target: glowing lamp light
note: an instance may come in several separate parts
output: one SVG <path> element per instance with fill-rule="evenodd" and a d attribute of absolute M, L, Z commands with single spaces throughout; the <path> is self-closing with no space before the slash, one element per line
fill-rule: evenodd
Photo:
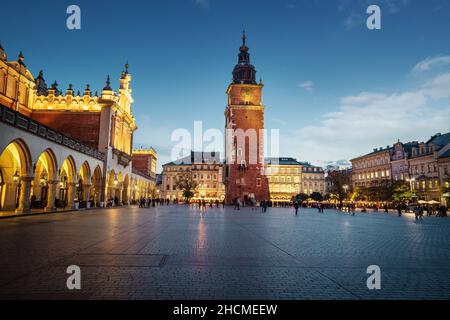
<path fill-rule="evenodd" d="M 19 180 L 19 175 L 17 170 L 13 176 L 13 181 L 16 182 Z"/>
<path fill-rule="evenodd" d="M 45 185 L 46 184 L 46 180 L 45 177 L 41 177 L 40 179 L 40 183 L 41 185 Z"/>
<path fill-rule="evenodd" d="M 114 179 L 114 185 L 117 185 L 118 184 L 118 180 L 116 176 Z"/>

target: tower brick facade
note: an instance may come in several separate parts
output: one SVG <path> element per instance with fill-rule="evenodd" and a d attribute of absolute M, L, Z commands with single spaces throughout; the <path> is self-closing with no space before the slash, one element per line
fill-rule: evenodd
<path fill-rule="evenodd" d="M 226 194 L 226 202 L 230 204 L 235 202 L 239 198 L 242 202 L 251 201 L 256 202 L 269 199 L 269 190 L 267 178 L 264 173 L 264 107 L 262 103 L 262 83 L 256 84 L 256 71 L 254 66 L 250 64 L 250 57 L 246 43 L 246 37 L 244 32 L 243 39 L 243 44 L 240 49 L 238 62 L 233 71 L 233 81 L 229 86 L 227 91 L 228 97 L 228 104 L 225 111 L 226 147 L 226 170 L 225 174 Z"/>

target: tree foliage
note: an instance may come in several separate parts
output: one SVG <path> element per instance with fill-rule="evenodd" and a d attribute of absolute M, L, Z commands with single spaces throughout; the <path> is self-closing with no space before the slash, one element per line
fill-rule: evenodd
<path fill-rule="evenodd" d="M 194 197 L 196 189 L 197 189 L 198 185 L 198 183 L 194 180 L 191 172 L 187 172 L 180 176 L 176 182 L 175 186 L 178 190 L 182 191 L 182 194 L 186 202 L 189 202 L 192 197 Z"/>
<path fill-rule="evenodd" d="M 340 203 L 352 192 L 351 187 L 352 183 L 351 178 L 351 172 L 347 170 L 329 170 L 326 179 L 328 185 L 329 193 L 334 195 Z M 347 191 L 343 186 L 348 186 Z"/>
<path fill-rule="evenodd" d="M 310 196 L 311 199 L 315 201 L 322 201 L 323 199 L 323 197 L 321 193 L 317 192 L 313 192 Z"/>
<path fill-rule="evenodd" d="M 297 195 L 294 199 L 296 201 L 300 203 L 301 203 L 309 199 L 309 196 L 308 195 L 304 193 L 301 193 Z"/>
<path fill-rule="evenodd" d="M 398 182 L 393 185 L 392 197 L 392 201 L 399 204 L 405 204 L 413 199 L 413 195 L 408 184 L 404 182 Z"/>

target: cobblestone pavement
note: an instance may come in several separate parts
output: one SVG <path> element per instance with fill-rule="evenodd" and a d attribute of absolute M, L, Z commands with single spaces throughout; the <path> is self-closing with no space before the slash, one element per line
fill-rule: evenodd
<path fill-rule="evenodd" d="M 211 299 L 450 299 L 450 219 L 428 218 L 417 224 L 411 216 L 398 217 L 381 213 L 350 216 L 330 210 L 321 215 L 312 209 L 303 209 L 297 217 L 291 209 L 270 209 L 266 214 L 246 208 L 238 212 L 231 208 L 209 209 L 204 214 L 182 205 L 147 209 L 125 208 L 33 216 L 0 220 L 0 298 L 5 299 Z M 82 273 L 80 291 L 68 291 L 66 285 L 66 269 L 71 264 L 79 265 Z M 381 269 L 381 290 L 368 290 L 366 285 L 367 275 L 366 270 L 369 265 L 379 265 Z"/>

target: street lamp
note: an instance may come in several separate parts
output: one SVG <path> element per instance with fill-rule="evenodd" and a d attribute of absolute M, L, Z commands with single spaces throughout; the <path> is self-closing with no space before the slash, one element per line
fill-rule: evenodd
<path fill-rule="evenodd" d="M 410 190 L 412 194 L 413 191 L 413 184 L 416 180 L 414 177 L 412 178 L 407 178 L 406 181 L 408 181 L 410 184 Z"/>
<path fill-rule="evenodd" d="M 348 185 L 344 185 L 343 187 L 345 194 L 345 198 L 347 198 L 347 194 L 349 187 Z"/>

